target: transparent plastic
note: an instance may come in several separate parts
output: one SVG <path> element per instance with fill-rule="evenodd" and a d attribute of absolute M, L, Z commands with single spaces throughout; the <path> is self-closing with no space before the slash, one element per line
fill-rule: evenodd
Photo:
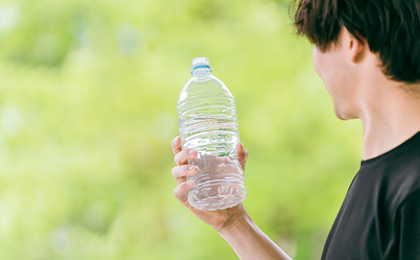
<path fill-rule="evenodd" d="M 194 181 L 194 188 L 188 193 L 188 199 L 191 206 L 201 210 L 219 210 L 236 206 L 245 199 L 247 191 L 244 185 L 245 177 L 237 158 L 235 147 L 239 140 L 239 134 L 235 103 L 233 96 L 223 82 L 211 75 L 212 71 L 207 58 L 202 57 L 193 59 L 191 72 L 193 76 L 184 87 L 178 100 L 177 107 L 180 133 L 183 149 L 189 148 L 196 149 L 199 153 L 196 159 L 189 160 L 190 165 L 198 166 L 199 170 L 194 176 L 186 178 Z"/>

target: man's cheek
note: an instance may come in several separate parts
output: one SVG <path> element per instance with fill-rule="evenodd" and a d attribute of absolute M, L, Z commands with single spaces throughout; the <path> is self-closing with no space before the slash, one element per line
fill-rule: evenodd
<path fill-rule="evenodd" d="M 318 49 L 314 45 L 313 56 L 313 65 L 315 70 L 318 75 L 322 78 L 322 66 L 321 61 L 322 57 L 321 57 L 322 55 Z"/>

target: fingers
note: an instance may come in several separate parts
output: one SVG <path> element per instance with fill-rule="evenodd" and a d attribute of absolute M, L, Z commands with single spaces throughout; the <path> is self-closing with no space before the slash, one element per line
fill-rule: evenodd
<path fill-rule="evenodd" d="M 182 150 L 181 143 L 181 139 L 178 135 L 177 137 L 175 137 L 171 143 L 172 148 L 175 155 L 175 157 L 174 159 L 177 165 L 181 165 L 189 163 L 188 162 L 188 160 L 196 158 L 198 154 L 198 152 L 194 150 L 190 149 L 188 149 Z"/>
<path fill-rule="evenodd" d="M 243 170 L 245 170 L 245 166 L 247 158 L 248 158 L 248 154 L 249 154 L 247 150 L 245 149 L 241 143 L 237 143 L 236 146 L 236 151 L 238 160 Z"/>
<path fill-rule="evenodd" d="M 172 169 L 172 175 L 179 185 L 180 184 L 186 181 L 187 176 L 191 176 L 195 175 L 198 171 L 198 167 L 194 166 L 185 165 L 183 166 L 177 166 Z"/>
<path fill-rule="evenodd" d="M 197 157 L 198 153 L 196 150 L 190 149 L 185 149 L 175 155 L 175 159 L 174 157 L 175 162 L 178 166 L 183 165 L 188 163 L 188 160 L 193 159 Z"/>
<path fill-rule="evenodd" d="M 193 181 L 189 181 L 181 184 L 176 188 L 175 189 L 173 193 L 176 198 L 185 206 L 187 206 L 189 205 L 188 200 L 188 191 L 192 189 L 194 185 L 193 186 Z"/>
<path fill-rule="evenodd" d="M 173 151 L 174 154 L 177 154 L 182 151 L 181 144 L 181 140 L 180 136 L 175 137 L 172 141 L 171 144 Z"/>
<path fill-rule="evenodd" d="M 246 161 L 248 156 L 248 152 L 243 146 L 241 143 L 237 143 L 236 146 L 237 157 L 239 162 L 241 162 Z"/>

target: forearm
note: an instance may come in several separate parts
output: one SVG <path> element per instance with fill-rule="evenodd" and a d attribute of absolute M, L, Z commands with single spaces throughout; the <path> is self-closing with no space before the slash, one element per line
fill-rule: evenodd
<path fill-rule="evenodd" d="M 266 235 L 262 232 L 252 220 L 249 215 L 245 212 L 242 216 L 238 217 L 235 221 L 218 233 L 225 239 L 233 249 L 241 260 L 253 260 L 257 259 L 266 260 L 287 260 L 291 259 Z"/>

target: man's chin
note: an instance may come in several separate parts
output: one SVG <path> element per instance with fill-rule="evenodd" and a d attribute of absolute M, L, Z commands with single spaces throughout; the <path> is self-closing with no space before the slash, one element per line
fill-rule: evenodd
<path fill-rule="evenodd" d="M 348 113 L 348 111 L 338 108 L 335 104 L 334 106 L 334 112 L 337 118 L 344 121 L 347 120 L 354 119 L 358 117 L 356 117 L 351 115 L 351 113 Z"/>

